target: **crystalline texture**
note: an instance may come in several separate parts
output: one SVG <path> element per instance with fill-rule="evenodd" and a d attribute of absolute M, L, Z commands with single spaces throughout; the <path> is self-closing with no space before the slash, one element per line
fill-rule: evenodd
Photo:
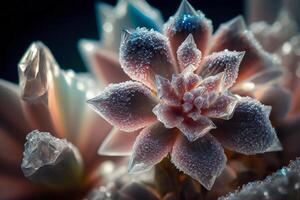
<path fill-rule="evenodd" d="M 39 42 L 34 42 L 29 48 L 25 54 L 22 58 L 18 66 L 20 83 L 21 91 L 21 95 L 23 99 L 32 100 L 43 96 L 47 94 L 48 88 L 48 76 L 49 70 L 51 70 L 55 67 L 56 63 L 49 50 L 43 43 Z"/>
<path fill-rule="evenodd" d="M 148 30 L 144 28 L 139 28 L 131 33 L 125 30 L 123 37 L 120 48 L 120 62 L 125 73 L 134 80 L 140 81 L 149 87 L 155 89 L 155 75 L 161 75 L 169 79 L 174 72 L 174 69 L 172 63 L 168 46 L 167 38 L 161 34 L 152 30 Z"/>
<path fill-rule="evenodd" d="M 193 65 L 195 70 L 199 65 L 201 60 L 201 52 L 197 47 L 192 35 L 191 33 L 186 39 L 179 47 L 177 51 L 177 59 L 182 70 L 190 65 Z"/>
<path fill-rule="evenodd" d="M 285 200 L 289 199 L 290 200 L 294 200 L 299 199 L 300 193 L 300 161 L 298 157 L 296 160 L 291 162 L 288 167 L 284 167 L 273 174 L 269 176 L 263 181 L 258 181 L 249 183 L 243 186 L 241 189 L 227 195 L 227 196 L 219 198 L 219 200 L 258 200 L 256 199 L 263 200 Z"/>
<path fill-rule="evenodd" d="M 92 99 L 88 100 L 88 103 L 102 116 L 109 122 L 114 125 L 120 129 L 128 132 L 136 130 L 142 128 L 156 120 L 152 112 L 152 108 L 155 106 L 156 102 L 152 95 L 150 90 L 139 82 L 128 81 L 123 83 L 117 84 L 112 84 L 107 87 L 100 95 Z"/>
<path fill-rule="evenodd" d="M 50 133 L 44 132 L 40 132 L 36 130 L 30 133 L 26 136 L 27 141 L 24 146 L 25 148 L 21 167 L 23 172 L 26 177 L 33 181 L 52 187 L 64 186 L 78 183 L 81 176 L 82 165 L 82 161 L 79 153 L 77 149 L 70 143 L 65 140 L 60 139 L 53 137 Z"/>

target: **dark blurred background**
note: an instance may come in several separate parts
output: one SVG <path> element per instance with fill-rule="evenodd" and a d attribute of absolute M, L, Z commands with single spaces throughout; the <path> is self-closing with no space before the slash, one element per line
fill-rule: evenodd
<path fill-rule="evenodd" d="M 62 68 L 71 68 L 77 71 L 85 71 L 85 67 L 82 62 L 77 47 L 77 43 L 80 38 L 98 39 L 98 31 L 96 25 L 95 4 L 101 1 L 91 0 L 62 0 L 58 1 L 48 0 L 7 0 L 6 3 L 1 5 L 1 17 L 3 21 L 1 24 L 1 36 L 0 73 L 0 78 L 15 82 L 18 82 L 17 69 L 17 64 L 32 41 L 40 40 L 48 46 Z M 228 20 L 240 14 L 244 14 L 243 0 L 188 0 L 194 7 L 203 11 L 212 21 L 215 29 L 223 22 Z M 161 10 L 165 20 L 176 12 L 181 0 L 147 0 L 149 4 Z M 101 2 L 106 2 L 111 4 L 115 4 L 117 0 L 104 0 Z"/>

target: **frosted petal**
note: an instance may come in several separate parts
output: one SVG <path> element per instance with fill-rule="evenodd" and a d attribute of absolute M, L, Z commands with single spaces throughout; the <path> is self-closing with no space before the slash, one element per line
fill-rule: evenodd
<path fill-rule="evenodd" d="M 168 41 L 166 37 L 159 33 L 152 30 L 148 30 L 144 28 L 137 28 L 134 32 L 130 33 L 125 31 L 123 37 L 120 48 L 120 62 L 122 67 L 124 71 L 128 76 L 134 80 L 140 81 L 149 87 L 155 90 L 155 75 L 160 75 L 166 78 L 171 79 L 172 74 L 176 72 L 172 64 L 171 58 L 168 45 Z"/>
<path fill-rule="evenodd" d="M 250 76 L 264 70 L 275 67 L 279 66 L 277 59 L 272 56 L 263 50 L 260 44 L 256 40 L 251 32 L 247 31 L 246 26 L 244 20 L 242 16 L 239 16 L 221 25 L 215 34 L 211 42 L 210 53 L 215 52 L 221 51 L 227 49 L 233 51 L 246 51 L 245 55 L 240 65 L 239 71 L 239 75 L 238 79 L 241 80 L 246 79 Z"/>
<path fill-rule="evenodd" d="M 202 77 L 206 77 L 210 76 L 215 75 L 221 72 L 224 72 L 224 85 L 226 88 L 230 88 L 235 82 L 238 76 L 239 66 L 245 53 L 246 52 L 238 52 L 225 50 L 220 52 L 214 53 L 206 57 L 205 58 L 201 67 L 200 76 Z"/>
<path fill-rule="evenodd" d="M 192 35 L 193 34 L 189 34 L 188 36 L 180 46 L 178 47 L 177 52 L 177 59 L 181 68 L 181 70 L 182 70 L 191 65 L 192 65 L 194 70 L 198 68 L 200 64 L 201 58 L 201 52 L 197 47 Z"/>
<path fill-rule="evenodd" d="M 226 147 L 237 152 L 249 155 L 257 154 L 266 152 L 273 144 L 277 142 L 276 138 L 277 138 L 275 131 L 269 119 L 270 107 L 263 105 L 257 101 L 248 97 L 240 99 L 232 117 L 230 120 L 222 121 L 215 122 L 217 127 L 218 127 L 217 132 L 215 135 L 222 144 Z"/>
<path fill-rule="evenodd" d="M 105 49 L 104 48 L 98 41 L 93 41 L 84 39 L 79 41 L 78 46 L 79 49 L 86 66 L 96 75 L 99 80 L 101 84 L 99 84 L 103 87 L 110 83 L 117 83 L 129 80 L 129 78 L 124 72 L 122 69 L 117 57 L 116 53 Z"/>
<path fill-rule="evenodd" d="M 180 100 L 177 96 L 169 80 L 158 75 L 154 78 L 156 78 L 157 96 L 162 100 L 167 103 L 176 105 L 180 105 Z"/>
<path fill-rule="evenodd" d="M 98 151 L 99 155 L 117 156 L 127 156 L 131 155 L 132 151 L 132 148 L 137 136 L 138 136 L 141 130 L 139 130 L 129 133 L 114 128 L 105 139 L 101 145 L 101 146 Z"/>
<path fill-rule="evenodd" d="M 189 4 L 187 0 L 182 0 L 181 4 L 178 9 L 174 16 L 170 18 L 168 22 L 165 25 L 164 29 L 165 35 L 169 38 L 171 47 L 174 57 L 176 57 L 176 53 L 178 48 L 187 37 L 190 34 L 192 34 L 198 49 L 205 55 L 207 45 L 210 38 L 212 34 L 212 28 L 211 21 L 205 17 L 201 11 L 197 11 Z"/>
<path fill-rule="evenodd" d="M 143 129 L 137 138 L 134 144 L 133 151 L 129 164 L 129 173 L 139 173 L 150 170 L 153 166 L 161 161 L 171 150 L 176 137 L 176 134 L 173 129 L 166 129 L 162 123 L 158 122 L 144 129 Z"/>
<path fill-rule="evenodd" d="M 105 90 L 98 96 L 92 99 L 88 100 L 88 102 L 92 107 L 97 112 L 110 123 L 116 126 L 121 130 L 129 132 L 142 128 L 156 120 L 156 118 L 152 111 L 153 108 L 157 103 L 152 96 L 151 91 L 143 85 L 137 82 L 127 81 L 127 82 L 116 84 L 112 84 L 105 88 Z"/>
<path fill-rule="evenodd" d="M 171 82 L 178 97 L 181 98 L 182 98 L 187 88 L 186 89 L 186 84 L 184 76 L 181 74 L 174 74 L 173 73 Z"/>
<path fill-rule="evenodd" d="M 204 116 L 200 116 L 194 121 L 195 120 L 186 119 L 181 123 L 177 126 L 179 130 L 183 133 L 190 142 L 192 142 L 196 140 L 201 137 L 202 137 L 206 134 L 212 129 L 216 128 L 216 127 L 212 121 L 208 118 Z"/>
<path fill-rule="evenodd" d="M 181 108 L 176 106 L 171 106 L 164 104 L 158 104 L 154 107 L 153 112 L 156 116 L 158 120 L 164 124 L 166 128 L 173 128 L 175 127 L 183 121 L 183 117 L 181 113 Z"/>
<path fill-rule="evenodd" d="M 193 142 L 189 142 L 185 137 L 179 137 L 174 144 L 173 149 L 171 155 L 171 160 L 177 168 L 201 183 L 206 189 L 210 190 L 213 185 L 215 180 L 221 173 L 225 166 L 227 160 L 223 149 L 218 141 L 211 135 L 208 134 L 204 136 Z"/>
<path fill-rule="evenodd" d="M 202 114 L 206 116 L 211 118 L 215 118 L 230 119 L 232 116 L 234 112 L 234 108 L 235 109 L 238 102 L 238 99 L 230 94 L 222 93 L 222 94 L 218 96 L 216 100 L 210 105 L 208 109 L 204 110 L 202 110 Z"/>
<path fill-rule="evenodd" d="M 224 73 L 222 72 L 216 75 L 210 76 L 204 79 L 200 84 L 201 89 L 202 91 L 202 87 L 204 91 L 203 92 L 221 91 L 223 90 L 224 82 Z"/>

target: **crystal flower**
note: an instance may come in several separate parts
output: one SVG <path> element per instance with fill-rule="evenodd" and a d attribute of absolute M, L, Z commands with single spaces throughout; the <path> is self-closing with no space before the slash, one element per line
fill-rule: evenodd
<path fill-rule="evenodd" d="M 94 95 L 98 89 L 94 81 L 86 74 L 76 74 L 71 71 L 65 71 L 60 69 L 48 48 L 40 42 L 33 42 L 21 60 L 18 67 L 20 81 L 19 86 L 0 79 L 0 89 L 1 93 L 0 104 L 0 111 L 1 119 L 0 144 L 2 151 L 0 155 L 1 161 L 0 174 L 1 192 L 0 199 L 30 199 L 41 198 L 46 199 L 65 198 L 69 197 L 74 199 L 79 198 L 92 187 L 101 181 L 97 172 L 98 168 L 105 158 L 96 155 L 98 147 L 106 134 L 110 131 L 111 127 L 107 122 L 97 116 L 86 104 L 86 99 Z M 20 166 L 22 159 L 22 145 L 24 144 L 26 135 L 28 140 L 25 146 L 22 168 L 24 175 L 22 173 Z M 26 134 L 37 128 L 43 132 L 34 131 L 28 135 Z M 67 138 L 68 144 L 63 140 L 57 138 Z M 52 135 L 44 133 L 49 131 Z M 31 182 L 26 180 L 24 174 Z"/>
<path fill-rule="evenodd" d="M 164 35 L 156 31 L 143 28 L 139 28 L 132 32 L 125 31 L 122 38 L 120 49 L 120 61 L 123 71 L 133 80 L 110 85 L 98 96 L 87 102 L 104 118 L 116 128 L 109 136 L 100 147 L 100 154 L 117 154 L 122 146 L 122 154 L 131 152 L 131 146 L 125 145 L 130 133 L 123 132 L 132 132 L 135 138 L 128 170 L 132 173 L 137 173 L 149 170 L 170 153 L 172 161 L 177 168 L 198 181 L 207 189 L 211 188 L 216 178 L 223 171 L 226 161 L 226 157 L 222 146 L 247 155 L 279 150 L 282 148 L 269 119 L 271 108 L 249 97 L 242 97 L 237 94 L 250 94 L 245 86 L 254 87 L 259 91 L 259 87 L 280 76 L 280 70 L 275 59 L 264 51 L 256 41 L 251 33 L 246 30 L 242 17 L 238 17 L 222 25 L 213 36 L 211 23 L 201 11 L 197 11 L 185 0 L 181 4 L 176 14 L 165 24 Z"/>

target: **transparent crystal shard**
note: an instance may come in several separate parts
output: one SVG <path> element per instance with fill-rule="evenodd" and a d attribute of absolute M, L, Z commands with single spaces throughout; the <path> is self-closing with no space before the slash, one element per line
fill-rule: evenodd
<path fill-rule="evenodd" d="M 145 28 L 139 28 L 132 32 L 124 31 L 120 48 L 120 62 L 123 69 L 128 76 L 134 80 L 140 81 L 149 87 L 155 90 L 155 75 L 160 75 L 166 78 L 170 79 L 175 70 L 172 63 L 172 59 L 170 55 L 168 44 L 168 40 L 165 36 L 160 33 L 153 30 L 148 30 Z"/>
<path fill-rule="evenodd" d="M 36 130 L 30 133 L 26 136 L 27 141 L 24 146 L 25 150 L 24 150 L 22 163 L 21 168 L 25 176 L 29 179 L 40 184 L 53 188 L 70 187 L 78 184 L 82 177 L 82 160 L 79 152 L 75 146 L 65 140 L 54 137 L 47 132 L 40 132 Z"/>
<path fill-rule="evenodd" d="M 230 193 L 223 197 L 221 197 L 217 200 L 258 200 L 256 199 L 263 200 L 295 200 L 299 199 L 300 193 L 300 161 L 298 157 L 295 161 L 291 161 L 288 167 L 284 167 L 266 178 L 265 180 L 261 181 L 251 182 L 243 186 L 238 190 L 232 193 Z"/>
<path fill-rule="evenodd" d="M 21 88 L 21 95 L 23 99 L 28 100 L 32 100 L 43 97 L 47 94 L 48 88 L 49 71 L 54 69 L 56 67 L 56 63 L 50 51 L 43 43 L 39 42 L 33 42 L 22 58 L 18 65 L 19 77 L 19 84 Z"/>

